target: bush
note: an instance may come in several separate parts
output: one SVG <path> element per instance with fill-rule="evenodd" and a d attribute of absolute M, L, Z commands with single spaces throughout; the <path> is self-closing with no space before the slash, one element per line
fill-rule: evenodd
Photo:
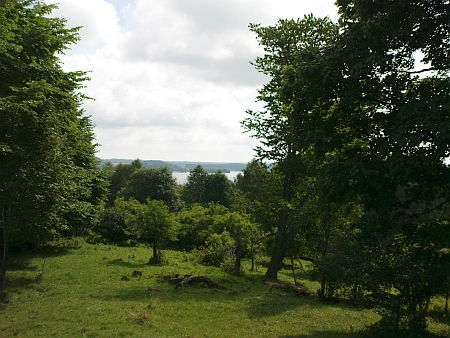
<path fill-rule="evenodd" d="M 236 271 L 235 266 L 235 253 L 234 255 L 231 251 L 229 255 L 225 257 L 220 265 L 221 269 L 226 272 L 232 274 L 239 275 L 243 272 L 241 271 Z"/>
<path fill-rule="evenodd" d="M 99 222 L 94 229 L 95 233 L 101 236 L 105 240 L 102 242 L 113 243 L 119 245 L 125 245 L 129 242 L 136 242 L 136 234 L 134 230 L 129 226 L 125 222 L 127 211 L 117 206 L 112 206 L 114 207 L 107 208 L 102 211 Z"/>
<path fill-rule="evenodd" d="M 214 266 L 221 267 L 224 262 L 231 259 L 234 255 L 235 247 L 235 241 L 230 235 L 228 231 L 225 231 L 220 234 L 212 233 L 214 234 L 209 235 L 205 246 L 199 249 L 197 252 L 199 263 L 206 265 L 210 265 Z"/>
<path fill-rule="evenodd" d="M 167 265 L 169 264 L 169 260 L 168 260 L 163 252 L 158 250 L 157 252 L 157 256 L 156 257 L 152 256 L 149 260 L 148 264 L 156 266 Z"/>

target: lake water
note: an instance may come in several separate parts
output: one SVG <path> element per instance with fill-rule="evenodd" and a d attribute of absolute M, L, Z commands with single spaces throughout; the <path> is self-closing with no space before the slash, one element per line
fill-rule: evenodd
<path fill-rule="evenodd" d="M 187 177 L 188 177 L 190 173 L 188 172 L 172 172 L 172 176 L 176 179 L 178 184 L 185 184 L 187 181 Z M 234 180 L 239 173 L 242 173 L 242 171 L 230 171 L 230 173 L 224 173 L 227 177 L 229 179 L 232 181 L 234 181 Z"/>

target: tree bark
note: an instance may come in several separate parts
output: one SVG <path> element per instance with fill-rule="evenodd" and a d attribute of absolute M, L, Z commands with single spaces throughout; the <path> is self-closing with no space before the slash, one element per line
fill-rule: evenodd
<path fill-rule="evenodd" d="M 8 250 L 7 245 L 8 243 L 7 238 L 6 229 L 4 229 L 3 234 L 3 249 L 1 266 L 0 279 L 0 291 L 3 291 L 5 286 L 6 273 L 7 267 L 7 252 Z"/>
<path fill-rule="evenodd" d="M 238 243 L 236 248 L 235 255 L 235 261 L 234 272 L 238 274 L 241 272 L 241 265 L 242 249 L 242 245 L 239 243 Z"/>
<path fill-rule="evenodd" d="M 155 262 L 159 262 L 160 258 L 158 254 L 157 245 L 157 241 L 155 238 L 153 241 L 153 259 Z"/>
<path fill-rule="evenodd" d="M 282 196 L 285 203 L 279 219 L 275 245 L 269 266 L 265 276 L 272 279 L 277 279 L 277 274 L 283 265 L 283 261 L 287 254 L 287 251 L 291 243 L 294 236 L 294 227 L 291 221 L 290 223 L 291 213 L 291 208 L 290 204 L 292 199 L 294 186 L 295 176 L 296 176 L 295 169 L 291 164 L 292 161 L 295 156 L 290 149 L 288 157 L 284 165 L 288 168 L 285 173 L 283 181 L 283 189 Z"/>
<path fill-rule="evenodd" d="M 294 280 L 294 284 L 297 285 L 297 281 L 296 277 L 295 272 L 294 260 L 292 256 L 290 257 L 291 261 L 291 265 L 292 273 Z"/>
<path fill-rule="evenodd" d="M 253 242 L 251 245 L 251 270 L 252 272 L 255 271 L 255 256 Z"/>
<path fill-rule="evenodd" d="M 8 209 L 6 217 L 3 211 L 2 216 L 1 222 L 3 225 L 3 248 L 1 265 L 0 278 L 0 291 L 4 291 L 6 277 L 7 263 L 8 241 L 8 227 L 7 225 L 8 219 L 10 215 L 10 209 Z"/>
<path fill-rule="evenodd" d="M 288 217 L 286 209 L 284 209 L 280 218 L 276 237 L 276 241 L 267 272 L 266 272 L 265 276 L 272 279 L 277 279 L 277 275 L 278 271 L 282 268 L 283 260 L 286 255 L 286 250 L 288 246 L 287 239 L 287 223 Z"/>
<path fill-rule="evenodd" d="M 445 310 L 445 316 L 448 320 L 449 316 L 449 306 L 448 306 L 450 294 L 450 285 L 448 285 L 447 288 L 446 293 Z"/>

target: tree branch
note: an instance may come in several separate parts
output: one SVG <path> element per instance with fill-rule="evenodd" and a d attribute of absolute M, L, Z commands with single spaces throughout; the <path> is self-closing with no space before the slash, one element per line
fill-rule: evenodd
<path fill-rule="evenodd" d="M 424 72 L 433 71 L 449 71 L 450 69 L 446 68 L 441 68 L 429 67 L 431 68 L 426 68 L 421 70 L 413 71 L 398 71 L 401 73 L 415 74 L 419 74 Z"/>

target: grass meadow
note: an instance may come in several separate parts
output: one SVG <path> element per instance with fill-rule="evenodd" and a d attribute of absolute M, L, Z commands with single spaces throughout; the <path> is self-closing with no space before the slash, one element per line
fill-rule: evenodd
<path fill-rule="evenodd" d="M 308 298 L 277 289 L 272 289 L 263 283 L 265 269 L 261 267 L 255 272 L 250 272 L 249 266 L 244 262 L 245 274 L 239 277 L 228 275 L 219 268 L 196 265 L 188 254 L 175 251 L 164 251 L 168 264 L 160 267 L 147 265 L 152 250 L 144 247 L 119 247 L 98 244 L 94 245 L 78 240 L 65 245 L 53 245 L 42 251 L 11 256 L 8 274 L 8 285 L 0 307 L 0 337 L 284 337 L 288 338 L 313 337 L 346 338 L 371 336 L 365 328 L 379 320 L 378 315 L 372 311 L 342 303 L 323 302 L 315 298 Z M 214 289 L 202 284 L 195 284 L 180 290 L 158 277 L 170 274 L 188 274 L 206 276 L 220 283 L 228 289 Z M 435 336 L 446 337 L 450 336 L 449 322 L 430 319 L 430 331 Z M 310 281 L 297 269 L 297 279 L 312 291 L 316 291 L 318 285 Z M 279 277 L 282 282 L 293 283 L 292 272 L 287 269 L 280 272 Z M 133 270 L 142 270 L 142 276 L 133 277 Z M 441 299 L 433 305 L 436 310 L 443 306 Z"/>

